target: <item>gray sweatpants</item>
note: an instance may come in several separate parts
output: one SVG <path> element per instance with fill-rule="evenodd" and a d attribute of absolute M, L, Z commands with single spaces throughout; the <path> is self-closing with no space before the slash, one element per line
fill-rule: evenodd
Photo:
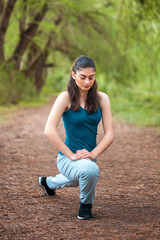
<path fill-rule="evenodd" d="M 62 188 L 66 186 L 71 187 L 81 186 L 80 187 L 80 192 L 81 190 L 80 198 L 81 202 L 85 204 L 89 204 L 92 203 L 95 195 L 95 188 L 98 180 L 99 174 L 99 169 L 96 163 L 96 159 L 92 161 L 88 159 L 82 159 L 74 161 L 71 160 L 65 156 L 60 154 L 58 154 L 57 163 L 58 170 L 59 170 L 61 174 L 56 175 L 55 177 L 49 176 L 51 177 L 47 177 L 47 184 L 49 188 L 54 189 Z"/>

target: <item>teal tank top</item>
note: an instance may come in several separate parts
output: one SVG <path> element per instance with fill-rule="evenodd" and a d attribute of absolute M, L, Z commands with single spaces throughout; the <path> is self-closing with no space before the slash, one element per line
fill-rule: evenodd
<path fill-rule="evenodd" d="M 89 151 L 89 152 L 93 150 L 97 145 L 97 128 L 99 123 L 101 119 L 101 112 L 100 105 L 97 110 L 98 111 L 88 114 L 88 110 L 84 109 L 85 108 L 80 107 L 80 111 L 73 111 L 71 106 L 67 111 L 62 114 L 62 117 L 64 125 L 66 137 L 65 139 L 65 143 L 68 147 L 74 154 L 78 150 L 85 149 Z M 59 154 L 63 155 L 65 154 L 62 154 L 59 150 Z"/>

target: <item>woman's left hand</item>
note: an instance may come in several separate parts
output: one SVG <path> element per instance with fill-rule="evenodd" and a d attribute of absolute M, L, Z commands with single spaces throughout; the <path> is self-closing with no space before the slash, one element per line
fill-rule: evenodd
<path fill-rule="evenodd" d="M 90 152 L 85 149 L 81 149 L 83 150 L 78 150 L 77 149 L 76 154 L 78 158 L 78 159 L 87 158 L 91 160 L 95 159 L 94 158 L 91 153 L 92 152 Z"/>

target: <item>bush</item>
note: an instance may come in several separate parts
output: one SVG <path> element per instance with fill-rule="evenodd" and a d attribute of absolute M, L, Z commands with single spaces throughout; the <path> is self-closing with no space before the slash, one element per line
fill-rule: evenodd
<path fill-rule="evenodd" d="M 20 71 L 15 71 L 12 63 L 2 63 L 4 64 L 0 64 L 0 70 L 1 74 L 0 75 L 0 105 L 3 105 L 9 103 L 13 104 L 17 104 L 20 100 L 30 97 L 30 98 L 34 96 L 35 95 L 35 91 L 33 81 L 31 78 L 26 77 L 24 73 Z"/>

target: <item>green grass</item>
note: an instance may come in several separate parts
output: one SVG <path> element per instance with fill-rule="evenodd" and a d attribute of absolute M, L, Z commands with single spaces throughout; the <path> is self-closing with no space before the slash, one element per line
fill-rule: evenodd
<path fill-rule="evenodd" d="M 128 89 L 121 92 L 118 93 L 120 94 L 112 94 L 111 99 L 112 111 L 116 118 L 126 121 L 130 123 L 133 123 L 139 126 L 143 126 L 160 127 L 160 98 L 159 94 L 145 93 L 145 89 L 141 94 L 137 93 L 134 92 L 134 89 Z"/>
<path fill-rule="evenodd" d="M 119 98 L 116 98 L 112 100 L 112 110 L 116 117 L 129 122 L 131 123 L 135 123 L 136 125 L 143 126 L 155 126 L 153 127 L 159 126 L 160 128 L 160 113 L 155 110 L 157 109 L 146 107 L 148 106 L 141 106 L 141 104 L 134 102 L 125 101 L 121 102 L 123 100 Z"/>
<path fill-rule="evenodd" d="M 156 130 L 156 136 L 159 137 L 160 137 L 160 110 L 156 109 L 151 103 L 150 105 L 138 102 L 130 101 L 124 98 L 120 97 L 113 97 L 115 98 L 111 98 L 112 113 L 113 113 L 115 121 L 116 120 L 121 120 L 126 123 L 130 123 L 134 124 L 138 126 L 145 127 L 154 127 Z"/>
<path fill-rule="evenodd" d="M 4 124 L 8 118 L 10 118 L 13 112 L 17 111 L 18 107 L 18 105 L 7 105 L 5 106 L 0 106 L 0 123 L 3 123 Z"/>
<path fill-rule="evenodd" d="M 33 100 L 23 100 L 19 102 L 20 107 L 21 106 L 30 107 L 37 107 L 49 102 L 50 97 L 49 99 L 49 97 L 44 97 L 42 98 L 41 96 L 40 98 L 36 98 Z"/>

